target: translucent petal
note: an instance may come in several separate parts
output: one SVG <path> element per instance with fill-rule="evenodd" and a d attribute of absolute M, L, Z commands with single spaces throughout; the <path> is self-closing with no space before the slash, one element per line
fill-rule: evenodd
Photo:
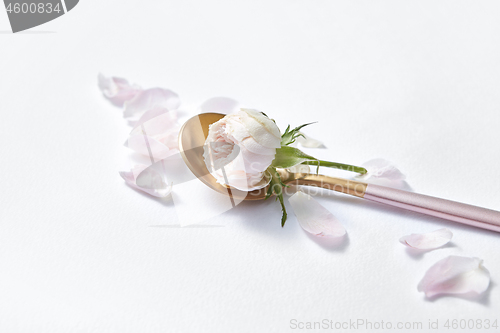
<path fill-rule="evenodd" d="M 165 197 L 170 194 L 172 188 L 170 184 L 167 183 L 165 178 L 153 169 L 148 167 L 147 165 L 137 165 L 129 172 L 120 172 L 120 176 L 125 180 L 128 185 L 136 189 L 144 192 L 156 197 Z"/>
<path fill-rule="evenodd" d="M 314 139 L 308 135 L 302 132 L 299 132 L 304 136 L 301 136 L 297 137 L 296 142 L 297 142 L 304 147 L 309 148 L 326 148 L 322 142 L 318 140 Z"/>
<path fill-rule="evenodd" d="M 292 196 L 288 200 L 299 223 L 303 229 L 310 233 L 318 236 L 341 237 L 345 235 L 346 233 L 345 229 L 335 216 L 308 194 L 298 191 Z"/>
<path fill-rule="evenodd" d="M 421 234 L 413 234 L 402 237 L 400 240 L 401 243 L 412 248 L 423 250 L 429 250 L 438 248 L 445 245 L 451 240 L 453 235 L 451 231 L 447 228 L 443 228 L 432 232 Z"/>
<path fill-rule="evenodd" d="M 180 105 L 180 100 L 177 94 L 170 90 L 161 88 L 153 88 L 144 90 L 137 94 L 133 99 L 129 100 L 124 103 L 124 117 L 141 117 L 145 112 L 157 107 L 162 107 L 171 110 L 177 109 Z"/>
<path fill-rule="evenodd" d="M 455 256 L 450 256 L 439 261 L 428 270 L 418 286 L 418 291 L 424 292 L 427 297 L 432 297 L 441 294 L 480 294 L 484 292 L 488 289 L 490 281 L 490 276 L 489 272 L 482 264 L 482 260 L 478 258 L 474 258 Z"/>
<path fill-rule="evenodd" d="M 127 80 L 122 78 L 116 77 L 107 77 L 100 73 L 99 72 L 98 79 L 98 84 L 99 88 L 105 97 L 109 100 L 114 104 L 118 106 L 123 106 L 124 102 L 133 99 L 142 89 L 137 85 L 133 85 L 129 84 Z"/>
<path fill-rule="evenodd" d="M 358 177 L 360 178 L 367 179 L 372 177 L 375 178 L 384 178 L 396 181 L 402 180 L 406 179 L 406 176 L 391 162 L 387 160 L 383 159 L 373 159 L 361 165 L 366 169 L 367 169 L 368 173 Z"/>

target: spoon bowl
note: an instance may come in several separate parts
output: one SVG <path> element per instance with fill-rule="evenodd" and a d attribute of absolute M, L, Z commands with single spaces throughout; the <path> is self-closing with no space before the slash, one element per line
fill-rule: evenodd
<path fill-rule="evenodd" d="M 226 115 L 217 113 L 203 113 L 189 119 L 184 124 L 180 130 L 179 137 L 179 147 L 181 155 L 191 172 L 207 186 L 218 192 L 232 197 L 239 200 L 258 200 L 265 199 L 267 188 L 264 188 L 248 192 L 224 186 L 218 183 L 215 177 L 211 175 L 206 166 L 203 154 L 206 139 L 208 135 L 210 125 L 223 118 Z"/>

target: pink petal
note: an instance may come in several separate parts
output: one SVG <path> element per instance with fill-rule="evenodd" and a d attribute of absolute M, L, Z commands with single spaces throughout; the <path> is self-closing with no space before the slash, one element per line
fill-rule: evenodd
<path fill-rule="evenodd" d="M 114 104 L 118 106 L 123 106 L 124 102 L 133 99 L 142 89 L 137 85 L 130 85 L 127 80 L 122 78 L 116 77 L 106 77 L 99 72 L 98 79 L 98 85 L 100 89 L 104 96 Z"/>
<path fill-rule="evenodd" d="M 156 197 L 165 197 L 170 193 L 172 188 L 170 184 L 167 184 L 165 177 L 164 177 L 153 169 L 148 167 L 147 165 L 137 165 L 129 172 L 120 172 L 120 176 L 125 180 L 127 184 L 136 189 L 144 192 Z M 140 175 L 140 182 L 137 181 Z"/>
<path fill-rule="evenodd" d="M 488 270 L 482 266 L 482 260 L 478 258 L 472 258 L 456 256 L 450 256 L 439 261 L 428 270 L 418 286 L 418 291 L 424 292 L 427 297 L 432 297 L 441 294 L 464 294 L 471 293 L 479 295 L 487 290 L 490 282 L 490 274 Z"/>
<path fill-rule="evenodd" d="M 170 149 L 178 149 L 178 137 L 180 126 L 174 113 L 164 108 L 156 107 L 146 112 L 137 123 L 136 127 L 131 132 L 131 136 L 140 134 L 145 135 L 154 139 L 161 143 Z"/>
<path fill-rule="evenodd" d="M 222 97 L 215 97 L 210 99 L 209 99 L 202 103 L 200 107 L 200 113 L 210 113 L 212 112 L 226 114 L 237 112 L 239 109 L 239 102 L 230 98 Z"/>
<path fill-rule="evenodd" d="M 296 142 L 300 143 L 303 147 L 310 148 L 326 148 L 322 142 L 311 137 L 302 132 L 300 133 L 305 136 L 303 137 L 301 136 L 297 137 Z"/>
<path fill-rule="evenodd" d="M 288 200 L 299 223 L 303 229 L 310 233 L 318 236 L 341 237 L 346 234 L 346 230 L 342 225 L 335 217 L 335 216 L 308 194 L 299 191 L 292 195 Z"/>
<path fill-rule="evenodd" d="M 451 239 L 453 235 L 451 231 L 447 228 L 443 228 L 429 233 L 419 234 L 413 234 L 402 237 L 400 240 L 401 243 L 412 248 L 423 250 L 429 250 L 438 248 L 448 243 Z"/>
<path fill-rule="evenodd" d="M 172 122 L 173 123 L 177 122 L 177 116 L 175 112 L 176 111 L 169 111 L 168 109 L 161 107 L 154 107 L 154 108 L 147 111 L 143 114 L 139 120 L 135 122 L 133 131 L 134 130 L 139 127 L 143 124 L 157 117 L 162 116 L 168 113 L 167 119 L 169 126 Z M 162 121 L 164 120 L 159 120 Z"/>
<path fill-rule="evenodd" d="M 151 156 L 154 161 L 163 159 L 170 155 L 174 151 L 178 151 L 178 136 L 180 128 L 174 113 L 162 107 L 156 107 L 147 111 L 138 121 L 136 126 L 131 132 L 128 140 L 125 145 L 138 153 L 147 156 Z"/>
<path fill-rule="evenodd" d="M 162 107 L 171 110 L 177 109 L 180 105 L 180 100 L 177 94 L 170 90 L 159 88 L 150 88 L 152 89 L 143 90 L 132 99 L 124 103 L 124 117 L 131 117 L 142 116 L 143 113 L 156 107 Z"/>
<path fill-rule="evenodd" d="M 152 157 L 153 161 L 154 162 L 158 161 L 172 155 L 173 153 L 177 152 L 177 149 L 171 149 L 162 142 L 152 137 L 141 134 L 131 135 L 126 142 L 125 145 L 127 147 L 142 155 Z"/>

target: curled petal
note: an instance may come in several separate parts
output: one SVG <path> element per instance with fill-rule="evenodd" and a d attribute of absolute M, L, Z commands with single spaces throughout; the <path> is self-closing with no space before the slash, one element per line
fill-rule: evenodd
<path fill-rule="evenodd" d="M 166 109 L 173 110 L 177 109 L 180 105 L 180 100 L 177 94 L 170 90 L 161 88 L 152 88 L 150 89 L 144 90 L 139 93 L 132 99 L 125 102 L 124 107 L 124 117 L 128 118 L 129 117 L 141 116 L 143 113 L 156 107 L 161 107 Z"/>
<path fill-rule="evenodd" d="M 359 175 L 355 177 L 358 180 L 379 185 L 408 190 L 411 190 L 411 188 L 405 180 L 406 176 L 396 167 L 390 162 L 386 160 L 382 159 L 373 159 L 361 165 L 366 168 L 368 172 L 363 175 Z"/>
<path fill-rule="evenodd" d="M 123 106 L 124 102 L 132 99 L 142 90 L 140 86 L 134 85 L 129 84 L 127 80 L 122 78 L 116 77 L 107 77 L 100 73 L 99 72 L 98 79 L 98 85 L 100 89 L 104 96 L 114 104 L 118 106 Z"/>
<path fill-rule="evenodd" d="M 172 187 L 170 184 L 167 184 L 165 177 L 146 165 L 135 165 L 130 172 L 120 172 L 120 176 L 125 180 L 128 185 L 136 189 L 144 192 L 156 197 L 165 197 L 170 194 Z"/>
<path fill-rule="evenodd" d="M 346 231 L 342 224 L 338 221 L 334 215 L 308 194 L 299 191 L 289 198 L 289 203 L 290 203 L 299 223 L 303 229 L 310 233 L 318 236 L 341 237 L 345 235 Z"/>
<path fill-rule="evenodd" d="M 241 109 L 240 117 L 241 121 L 248 131 L 253 138 L 261 145 L 265 147 L 272 148 L 280 148 L 281 136 L 279 129 L 274 122 L 274 121 L 265 116 L 260 112 L 256 110 L 250 109 Z"/>
<path fill-rule="evenodd" d="M 247 150 L 253 153 L 263 155 L 270 155 L 274 157 L 276 154 L 276 148 L 268 148 L 261 145 L 252 137 L 249 137 L 239 142 L 239 144 Z"/>
<path fill-rule="evenodd" d="M 413 234 L 402 237 L 400 240 L 401 243 L 412 248 L 423 250 L 429 250 L 438 248 L 445 245 L 451 240 L 453 235 L 451 231 L 447 228 L 443 228 L 429 233 L 419 234 Z"/>
<path fill-rule="evenodd" d="M 478 258 L 474 258 L 455 256 L 450 256 L 439 261 L 428 270 L 418 286 L 418 291 L 424 292 L 427 297 L 432 297 L 441 294 L 466 294 L 471 293 L 479 295 L 487 290 L 490 282 L 490 273 L 482 264 L 483 260 Z"/>
<path fill-rule="evenodd" d="M 303 135 L 304 136 L 301 136 L 297 137 L 296 141 L 302 145 L 303 147 L 310 148 L 326 148 L 322 142 L 318 140 L 314 139 L 308 135 L 302 132 L 299 133 Z"/>
<path fill-rule="evenodd" d="M 373 159 L 363 164 L 362 166 L 367 169 L 368 173 L 358 177 L 363 179 L 374 178 L 383 178 L 388 179 L 394 181 L 401 181 L 406 179 L 406 176 L 395 166 L 391 162 L 384 159 Z"/>
<path fill-rule="evenodd" d="M 225 114 L 228 114 L 236 112 L 239 110 L 239 103 L 235 100 L 225 97 L 216 97 L 209 99 L 202 103 L 200 107 L 200 113 L 209 113 L 213 112 Z"/>

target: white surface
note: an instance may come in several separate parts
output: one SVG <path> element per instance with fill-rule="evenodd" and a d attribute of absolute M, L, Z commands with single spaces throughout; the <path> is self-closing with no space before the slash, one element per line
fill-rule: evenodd
<path fill-rule="evenodd" d="M 500 210 L 499 144 L 500 140 L 500 3 L 496 1 L 203 1 L 107 1 L 83 0 L 69 14 L 23 34 L 0 33 L 1 186 L 0 273 L 0 332 L 291 332 L 290 320 L 311 321 L 326 319 L 337 321 L 364 319 L 374 322 L 423 322 L 425 332 L 429 320 L 464 319 L 500 319 L 500 241 L 499 235 L 335 194 L 317 198 L 343 222 L 349 236 L 348 243 L 334 250 L 325 249 L 301 231 L 292 212 L 285 228 L 280 228 L 280 206 L 272 201 L 245 203 L 207 222 L 225 227 L 199 228 L 153 227 L 177 223 L 171 199 L 161 201 L 127 188 L 118 173 L 127 152 L 122 146 L 129 129 L 118 110 L 106 102 L 97 89 L 97 73 L 123 76 L 146 87 L 159 86 L 176 90 L 184 102 L 199 103 L 213 96 L 226 95 L 275 117 L 280 127 L 318 121 L 305 132 L 325 142 L 329 150 L 307 150 L 322 158 L 357 164 L 378 156 L 392 160 L 407 174 L 409 184 L 419 192 Z M 429 266 L 450 254 L 481 257 L 492 275 L 492 287 L 480 302 L 450 297 L 427 301 L 415 288 Z M 412 257 L 397 240 L 403 235 L 434 230 L 446 226 L 454 232 L 453 246 Z M 7 15 L 0 9 L 0 30 L 9 31 Z"/>

